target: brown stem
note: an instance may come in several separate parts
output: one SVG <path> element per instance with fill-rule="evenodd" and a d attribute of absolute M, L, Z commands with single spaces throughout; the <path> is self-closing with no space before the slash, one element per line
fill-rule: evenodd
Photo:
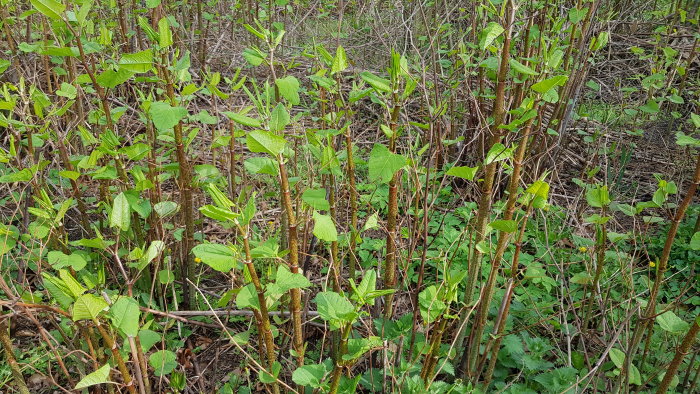
<path fill-rule="evenodd" d="M 485 165 L 485 172 L 477 216 L 475 232 L 476 236 L 473 242 L 472 253 L 468 268 L 465 302 L 467 305 L 471 304 L 477 279 L 480 275 L 480 270 L 483 254 L 476 246 L 486 239 L 486 230 L 491 211 L 493 188 L 498 164 L 497 160 Z M 491 134 L 489 148 L 502 141 L 502 132 L 500 128 L 504 121 L 506 110 L 505 92 L 509 67 L 511 37 L 513 28 L 514 12 L 512 2 L 508 0 L 506 12 L 506 29 L 497 79 L 496 92 L 492 115 L 495 121 L 490 129 Z M 478 344 L 476 348 L 470 347 L 468 351 L 464 351 L 460 365 L 460 373 L 464 376 L 470 376 L 478 353 Z M 461 348 L 461 339 L 457 347 Z M 461 320 L 467 317 L 463 315 Z"/>
<path fill-rule="evenodd" d="M 274 341 L 270 326 L 270 322 L 264 293 L 264 289 L 261 283 L 256 270 L 252 261 L 251 251 L 249 242 L 247 229 L 240 225 L 237 219 L 235 222 L 243 239 L 245 258 L 245 264 L 247 268 L 253 284 L 256 290 L 260 311 L 256 316 L 256 320 L 259 321 L 259 326 L 265 345 L 265 351 L 260 349 L 261 353 L 267 354 L 267 367 L 269 372 L 272 373 L 272 369 L 276 359 L 276 354 L 274 346 Z M 272 384 L 272 389 L 274 393 L 279 393 L 279 384 L 276 382 Z"/>
<path fill-rule="evenodd" d="M 532 203 L 530 203 L 524 217 L 521 221 L 520 232 L 515 243 L 515 250 L 513 254 L 511 268 L 511 277 L 507 286 L 506 293 L 497 318 L 496 328 L 494 334 L 495 340 L 491 349 L 491 355 L 486 372 L 483 376 L 483 387 L 488 388 L 495 369 L 497 358 L 503 338 L 503 334 L 507 320 L 514 293 L 514 288 L 518 281 L 519 265 L 519 259 L 522 248 L 522 242 L 524 237 L 526 226 L 532 211 Z M 490 345 L 487 343 L 484 355 L 488 354 Z"/>
<path fill-rule="evenodd" d="M 25 380 L 22 374 L 21 369 L 14 355 L 13 345 L 9 336 L 9 328 L 7 322 L 7 316 L 0 316 L 0 342 L 4 350 L 6 362 L 10 367 L 14 380 L 16 386 L 21 394 L 30 394 L 30 393 Z"/>
<path fill-rule="evenodd" d="M 117 363 L 118 368 L 122 375 L 123 380 L 126 387 L 130 394 L 135 394 L 136 392 L 132 379 L 125 362 L 120 353 L 118 346 L 112 337 L 105 329 L 97 319 L 92 319 L 95 324 L 106 345 L 110 348 L 112 355 Z"/>
<path fill-rule="evenodd" d="M 631 340 L 628 351 L 618 384 L 622 384 L 623 381 L 627 383 L 629 378 L 628 373 L 631 361 L 643 336 L 646 329 L 653 321 L 656 311 L 657 298 L 669 260 L 674 241 L 676 235 L 680 224 L 685 214 L 693 199 L 700 184 L 700 155 L 697 156 L 696 162 L 696 166 L 692 182 L 686 193 L 684 198 L 679 205 L 669 228 L 663 250 L 657 266 L 657 274 L 650 293 L 648 304 L 639 323 L 635 329 L 633 338 Z"/>
<path fill-rule="evenodd" d="M 683 340 L 681 344 L 677 349 L 674 357 L 670 364 L 666 370 L 662 381 L 658 387 L 656 393 L 661 394 L 665 393 L 668 389 L 680 366 L 683 360 L 690 350 L 700 329 L 700 316 L 693 321 L 692 325 Z"/>
<path fill-rule="evenodd" d="M 386 249 L 383 278 L 384 289 L 395 289 L 396 283 L 396 241 L 397 227 L 398 205 L 398 185 L 400 178 L 400 171 L 393 175 L 389 185 Z M 401 107 L 395 94 L 394 100 L 395 102 L 391 115 L 390 126 L 392 133 L 390 140 L 389 149 L 392 153 L 396 153 L 396 137 L 398 129 L 398 119 Z M 385 296 L 384 315 L 385 319 L 390 320 L 393 314 L 393 306 L 394 292 Z"/>
<path fill-rule="evenodd" d="M 288 222 L 288 245 L 289 249 L 288 262 L 290 270 L 294 274 L 299 273 L 299 253 L 297 223 L 296 215 L 293 208 L 287 171 L 283 157 L 280 153 L 278 157 L 282 194 L 283 206 Z M 304 352 L 303 329 L 301 321 L 301 288 L 290 289 L 291 301 L 291 307 L 293 330 L 293 346 L 296 353 L 298 367 L 304 365 Z"/>

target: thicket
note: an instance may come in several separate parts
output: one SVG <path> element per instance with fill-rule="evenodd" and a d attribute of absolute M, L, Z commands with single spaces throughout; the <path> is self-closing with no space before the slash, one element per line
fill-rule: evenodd
<path fill-rule="evenodd" d="M 699 317 L 700 207 L 695 200 L 700 184 L 698 3 L 690 0 L 614 0 L 334 1 L 0 0 L 0 340 L 5 363 L 0 366 L 0 392 L 184 392 L 343 392 L 460 393 L 697 392 L 700 375 Z"/>

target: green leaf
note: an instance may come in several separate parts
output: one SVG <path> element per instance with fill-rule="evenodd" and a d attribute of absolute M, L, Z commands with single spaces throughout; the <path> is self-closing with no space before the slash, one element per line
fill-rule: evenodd
<path fill-rule="evenodd" d="M 137 337 L 139 330 L 139 324 L 140 312 L 138 302 L 132 298 L 128 297 L 120 297 L 110 308 L 109 314 L 113 326 L 119 330 L 125 335 L 131 337 Z"/>
<path fill-rule="evenodd" d="M 62 308 L 67 310 L 72 304 L 75 298 L 71 293 L 71 292 L 65 285 L 62 280 L 45 272 L 42 273 L 43 283 L 44 287 L 48 290 L 51 295 L 59 304 Z"/>
<path fill-rule="evenodd" d="M 588 11 L 588 8 L 579 9 L 575 8 L 570 8 L 568 14 L 569 19 L 572 24 L 575 24 L 579 22 L 584 19 Z"/>
<path fill-rule="evenodd" d="M 264 33 L 257 30 L 249 24 L 243 24 L 244 28 L 252 34 L 264 41 L 266 41 L 267 37 Z M 270 31 L 265 30 L 269 35 Z"/>
<path fill-rule="evenodd" d="M 376 90 L 376 91 L 380 92 L 391 93 L 392 91 L 389 80 L 377 76 L 368 71 L 364 71 L 360 73 L 360 77 Z"/>
<path fill-rule="evenodd" d="M 275 80 L 275 83 L 281 96 L 288 100 L 290 104 L 294 105 L 298 105 L 300 102 L 299 92 L 298 94 L 300 84 L 297 78 L 291 75 Z"/>
<path fill-rule="evenodd" d="M 72 315 L 73 320 L 75 321 L 96 319 L 100 312 L 108 308 L 107 302 L 101 297 L 88 293 L 81 296 L 76 300 L 73 306 Z"/>
<path fill-rule="evenodd" d="M 188 114 L 187 109 L 179 106 L 173 107 L 165 102 L 160 101 L 151 103 L 149 110 L 149 114 L 151 117 L 156 128 L 160 131 L 167 131 L 171 129 L 181 121 Z"/>
<path fill-rule="evenodd" d="M 60 96 L 65 97 L 71 100 L 76 98 L 77 94 L 77 88 L 69 83 L 63 82 L 61 85 L 60 89 L 55 92 L 58 96 Z"/>
<path fill-rule="evenodd" d="M 154 209 L 158 215 L 162 218 L 172 215 L 179 210 L 179 206 L 176 202 L 170 201 L 163 201 L 155 204 Z"/>
<path fill-rule="evenodd" d="M 299 288 L 306 288 L 311 286 L 311 282 L 301 273 L 292 273 L 286 265 L 280 265 L 276 273 L 274 284 L 268 285 L 268 291 L 270 286 L 274 285 L 276 293 L 280 295 L 284 294 L 292 289 Z"/>
<path fill-rule="evenodd" d="M 684 133 L 680 131 L 676 133 L 676 141 L 677 145 L 682 146 L 700 147 L 700 139 L 695 138 Z"/>
<path fill-rule="evenodd" d="M 4 73 L 9 67 L 11 64 L 11 62 L 9 60 L 3 59 L 0 58 L 0 74 Z"/>
<path fill-rule="evenodd" d="M 629 373 L 630 377 L 629 380 L 631 384 L 640 385 L 642 384 L 641 374 L 635 365 L 630 365 L 630 369 Z"/>
<path fill-rule="evenodd" d="M 607 184 L 606 186 L 602 186 L 589 189 L 586 194 L 586 198 L 588 203 L 591 207 L 601 208 L 610 204 L 611 202 L 609 195 Z"/>
<path fill-rule="evenodd" d="M 19 171 L 15 171 L 5 175 L 0 176 L 0 183 L 6 183 L 25 182 L 30 181 L 33 177 L 33 173 L 29 168 L 25 168 Z"/>
<path fill-rule="evenodd" d="M 586 285 L 592 283 L 593 277 L 589 273 L 585 272 L 582 272 L 575 274 L 570 280 L 571 283 L 575 283 L 581 285 Z"/>
<path fill-rule="evenodd" d="M 279 174 L 279 168 L 276 161 L 268 157 L 252 157 L 244 160 L 244 166 L 246 170 L 250 173 L 255 174 L 266 174 L 276 176 Z"/>
<path fill-rule="evenodd" d="M 348 340 L 348 349 L 347 353 L 342 356 L 343 361 L 350 361 L 358 359 L 363 355 L 374 348 L 378 348 L 382 346 L 383 342 L 381 338 L 377 336 L 371 336 L 368 338 L 353 338 Z"/>
<path fill-rule="evenodd" d="M 257 49 L 245 48 L 242 53 L 243 56 L 246 61 L 253 66 L 257 66 L 261 64 L 265 59 L 265 55 L 258 50 Z"/>
<path fill-rule="evenodd" d="M 159 377 L 171 373 L 177 366 L 177 358 L 175 353 L 169 350 L 159 350 L 149 356 L 149 365 L 155 369 L 154 374 Z"/>
<path fill-rule="evenodd" d="M 613 362 L 617 368 L 622 369 L 624 364 L 625 356 L 624 352 L 618 349 L 614 348 L 611 348 L 609 354 L 610 358 Z"/>
<path fill-rule="evenodd" d="M 253 283 L 251 283 L 241 288 L 236 297 L 236 304 L 238 308 L 243 309 L 249 308 L 257 310 L 260 310 L 260 305 L 256 289 Z"/>
<path fill-rule="evenodd" d="M 700 129 L 700 115 L 693 113 L 691 113 L 690 116 L 693 124 L 696 129 Z"/>
<path fill-rule="evenodd" d="M 527 75 L 538 75 L 538 72 L 531 68 L 521 63 L 514 59 L 510 59 L 509 62 L 510 65 L 516 72 Z"/>
<path fill-rule="evenodd" d="M 259 376 L 260 382 L 268 384 L 274 383 L 277 379 L 281 370 L 281 365 L 279 362 L 275 361 L 272 366 L 272 371 L 268 372 L 267 370 L 262 370 Z"/>
<path fill-rule="evenodd" d="M 106 70 L 99 74 L 96 78 L 97 83 L 101 86 L 107 88 L 113 88 L 129 80 L 134 74 L 134 73 L 128 70 L 120 68 L 119 70 L 115 71 L 110 69 Z"/>
<path fill-rule="evenodd" d="M 659 112 L 660 110 L 659 103 L 655 100 L 653 98 L 648 100 L 646 104 L 638 108 L 642 111 L 649 114 L 654 114 Z"/>
<path fill-rule="evenodd" d="M 317 210 L 330 210 L 330 205 L 326 198 L 326 189 L 307 189 L 302 195 L 302 200 L 306 203 L 313 208 Z"/>
<path fill-rule="evenodd" d="M 363 227 L 362 231 L 364 231 L 378 227 L 378 215 L 376 212 L 374 213 L 368 217 Z"/>
<path fill-rule="evenodd" d="M 253 118 L 237 113 L 229 111 L 226 111 L 222 113 L 227 116 L 227 117 L 235 122 L 245 126 L 258 128 L 262 126 L 261 121 L 257 119 Z"/>
<path fill-rule="evenodd" d="M 368 164 L 369 176 L 370 182 L 379 181 L 383 183 L 387 183 L 391 180 L 395 173 L 406 165 L 406 160 L 404 156 L 393 153 L 383 144 L 374 144 L 373 148 L 371 152 Z"/>
<path fill-rule="evenodd" d="M 277 132 L 282 131 L 288 125 L 290 121 L 290 117 L 288 112 L 285 107 L 282 103 L 278 103 L 271 113 L 270 118 L 269 127 L 270 131 Z"/>
<path fill-rule="evenodd" d="M 160 19 L 158 24 L 159 32 L 159 44 L 162 48 L 166 48 L 173 44 L 173 39 L 172 34 L 167 16 Z"/>
<path fill-rule="evenodd" d="M 688 330 L 689 324 L 681 319 L 672 311 L 668 311 L 656 317 L 656 321 L 660 326 L 663 330 L 676 335 L 683 334 Z"/>
<path fill-rule="evenodd" d="M 492 44 L 495 39 L 504 32 L 504 28 L 499 24 L 495 22 L 490 22 L 482 31 L 479 35 L 479 48 L 484 51 L 488 46 Z"/>
<path fill-rule="evenodd" d="M 568 79 L 568 77 L 563 75 L 559 75 L 546 79 L 535 84 L 531 87 L 533 91 L 543 94 L 558 86 L 564 85 Z"/>
<path fill-rule="evenodd" d="M 139 331 L 138 336 L 141 343 L 141 348 L 143 349 L 144 353 L 150 350 L 152 346 L 157 343 L 161 342 L 162 339 L 160 334 L 148 329 L 143 329 Z"/>
<path fill-rule="evenodd" d="M 130 226 L 130 221 L 131 215 L 130 206 L 126 196 L 122 191 L 114 200 L 112 210 L 110 214 L 110 227 L 118 227 L 120 230 L 125 231 L 129 230 Z"/>
<path fill-rule="evenodd" d="M 144 73 L 150 71 L 153 65 L 153 49 L 148 49 L 136 53 L 123 55 L 120 60 L 119 63 L 120 68 L 136 73 Z"/>
<path fill-rule="evenodd" d="M 109 381 L 109 375 L 111 367 L 109 362 L 95 371 L 89 374 L 79 381 L 73 389 L 77 390 L 83 389 L 91 386 L 110 382 Z"/>
<path fill-rule="evenodd" d="M 418 298 L 421 315 L 426 324 L 432 323 L 436 319 L 446 310 L 447 306 L 439 297 L 437 288 L 435 285 L 431 285 L 420 292 Z"/>
<path fill-rule="evenodd" d="M 163 269 L 158 272 L 158 278 L 160 283 L 164 285 L 165 285 L 169 284 L 173 282 L 175 278 L 174 274 L 171 270 L 167 269 Z"/>
<path fill-rule="evenodd" d="M 47 255 L 47 259 L 50 265 L 55 269 L 62 269 L 68 267 L 72 267 L 75 271 L 79 271 L 84 268 L 87 264 L 87 262 L 83 256 L 77 253 L 73 253 L 69 255 L 67 255 L 59 251 L 50 251 Z"/>
<path fill-rule="evenodd" d="M 700 231 L 696 232 L 695 232 L 691 239 L 689 243 L 689 247 L 693 250 L 700 250 Z"/>
<path fill-rule="evenodd" d="M 61 15 L 66 7 L 62 3 L 52 0 L 31 0 L 31 4 L 40 12 L 46 16 L 51 19 L 57 20 L 61 20 Z"/>
<path fill-rule="evenodd" d="M 367 297 L 370 293 L 376 290 L 376 285 L 377 275 L 375 270 L 371 269 L 366 272 L 362 280 L 359 285 L 355 289 L 358 296 L 363 299 Z"/>
<path fill-rule="evenodd" d="M 337 230 L 335 225 L 332 219 L 329 215 L 323 215 L 314 210 L 313 217 L 315 222 L 314 226 L 313 233 L 316 237 L 324 241 L 330 242 L 337 241 Z"/>
<path fill-rule="evenodd" d="M 310 364 L 299 367 L 295 369 L 292 375 L 292 381 L 298 385 L 305 386 L 314 388 L 318 388 L 322 386 L 323 379 L 327 372 L 326 366 L 323 364 Z"/>
<path fill-rule="evenodd" d="M 206 205 L 199 208 L 200 212 L 206 216 L 215 220 L 222 221 L 222 222 L 231 221 L 237 218 L 239 215 L 233 212 L 229 209 L 219 207 L 211 205 Z"/>
<path fill-rule="evenodd" d="M 348 64 L 346 52 L 342 46 L 338 46 L 336 50 L 336 54 L 333 61 L 331 68 L 331 74 L 335 74 L 343 71 L 348 68 Z"/>
<path fill-rule="evenodd" d="M 465 179 L 469 180 L 473 180 L 479 168 L 480 167 L 456 166 L 451 167 L 446 173 L 446 175 L 454 176 Z"/>
<path fill-rule="evenodd" d="M 231 248 L 224 245 L 216 244 L 201 244 L 194 247 L 192 251 L 197 258 L 217 271 L 222 272 L 229 272 L 235 265 L 235 255 Z"/>
<path fill-rule="evenodd" d="M 331 324 L 331 329 L 337 329 L 343 323 L 349 323 L 353 321 L 357 315 L 352 304 L 344 297 L 337 293 L 330 291 L 326 292 L 321 292 L 317 294 L 314 300 L 317 305 L 320 317 Z"/>
<path fill-rule="evenodd" d="M 487 165 L 499 161 L 508 159 L 512 156 L 514 149 L 512 148 L 506 148 L 506 146 L 500 143 L 496 143 L 492 145 L 492 146 L 486 156 L 485 163 Z"/>
<path fill-rule="evenodd" d="M 276 156 L 283 152 L 286 142 L 284 138 L 273 133 L 261 130 L 253 130 L 246 135 L 246 143 L 249 150 L 256 153 L 267 153 Z"/>
<path fill-rule="evenodd" d="M 510 233 L 515 232 L 517 229 L 517 225 L 516 221 L 512 220 L 495 220 L 489 224 L 489 226 L 495 229 L 503 232 Z"/>
<path fill-rule="evenodd" d="M 165 248 L 165 242 L 158 240 L 153 240 L 146 251 L 143 255 L 139 260 L 138 270 L 140 271 L 144 269 L 159 255 L 160 255 Z"/>

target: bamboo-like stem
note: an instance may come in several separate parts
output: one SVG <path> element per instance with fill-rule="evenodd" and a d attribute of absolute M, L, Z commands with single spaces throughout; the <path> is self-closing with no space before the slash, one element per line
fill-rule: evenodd
<path fill-rule="evenodd" d="M 396 283 L 396 241 L 397 227 L 398 205 L 398 184 L 400 180 L 400 171 L 392 175 L 389 186 L 387 226 L 386 245 L 386 253 L 384 265 L 383 284 L 385 289 L 395 289 Z M 389 149 L 392 153 L 396 153 L 396 137 L 398 129 L 398 119 L 401 107 L 397 95 L 394 95 L 394 106 L 391 113 L 390 124 L 389 126 L 392 132 L 389 145 Z M 385 319 L 390 320 L 393 314 L 393 304 L 394 294 L 393 292 L 385 296 L 384 313 L 383 315 Z"/>
<path fill-rule="evenodd" d="M 666 370 L 662 381 L 659 385 L 656 392 L 658 394 L 662 394 L 667 391 L 681 364 L 683 360 L 690 350 L 700 329 L 700 317 L 694 319 L 689 331 L 686 334 L 681 344 L 677 349 L 674 357 L 670 364 Z"/>
<path fill-rule="evenodd" d="M 281 152 L 277 157 L 279 169 L 280 183 L 282 197 L 283 219 L 287 223 L 285 235 L 289 252 L 287 261 L 291 273 L 295 274 L 300 273 L 299 266 L 299 252 L 298 225 L 291 194 L 291 189 L 284 157 Z M 294 288 L 289 291 L 291 300 L 290 307 L 292 316 L 293 336 L 293 347 L 297 361 L 297 366 L 300 367 L 304 365 L 304 333 L 302 323 L 301 292 L 301 288 Z M 269 57 L 269 66 L 272 77 L 275 95 L 275 100 L 279 102 L 279 90 L 276 83 L 277 79 L 276 71 L 274 65 L 275 46 L 272 42 L 272 36 L 268 44 L 270 50 Z"/>
<path fill-rule="evenodd" d="M 244 262 L 256 291 L 257 296 L 260 309 L 260 312 L 255 314 L 256 319 L 259 323 L 259 330 L 264 341 L 265 349 L 260 349 L 261 354 L 265 354 L 267 359 L 267 367 L 269 372 L 272 373 L 272 369 L 276 359 L 276 352 L 274 346 L 274 341 L 271 329 L 269 317 L 263 288 L 252 260 L 251 252 L 248 235 L 248 229 L 246 225 L 245 229 L 236 219 L 234 222 L 242 236 L 244 248 L 245 258 Z M 276 394 L 280 392 L 278 382 L 272 383 L 272 391 Z"/>
<path fill-rule="evenodd" d="M 229 193 L 231 196 L 235 196 L 237 187 L 235 178 L 236 168 L 235 145 L 235 124 L 233 120 L 229 120 L 229 127 L 230 137 L 228 151 L 229 149 L 229 172 L 228 176 L 229 188 Z"/>
<path fill-rule="evenodd" d="M 472 245 L 472 253 L 468 268 L 465 302 L 467 305 L 471 304 L 477 279 L 480 275 L 480 270 L 483 254 L 477 247 L 486 237 L 486 232 L 488 221 L 491 211 L 493 189 L 498 162 L 493 161 L 486 165 L 484 178 L 476 221 L 476 235 Z M 504 121 L 506 110 L 505 92 L 509 67 L 511 37 L 513 28 L 514 10 L 511 0 L 507 0 L 506 9 L 506 27 L 497 80 L 496 92 L 493 111 L 494 122 L 490 130 L 491 134 L 489 148 L 502 141 L 502 132 L 500 128 Z M 459 369 L 462 376 L 469 376 L 476 359 L 478 352 L 478 346 L 464 351 Z M 459 321 L 466 319 L 464 314 Z M 461 340 L 457 347 L 461 349 Z"/>
<path fill-rule="evenodd" d="M 521 221 L 520 230 L 518 237 L 515 243 L 515 250 L 513 254 L 511 268 L 511 275 L 501 307 L 498 316 L 496 320 L 493 346 L 486 345 L 486 349 L 484 353 L 484 357 L 489 353 L 489 347 L 491 350 L 491 354 L 488 366 L 483 378 L 483 387 L 488 388 L 491 381 L 497 360 L 497 356 L 500 350 L 503 338 L 503 334 L 514 295 L 514 289 L 518 281 L 519 265 L 519 260 L 524 236 L 527 223 L 531 214 L 533 205 L 531 201 L 524 216 Z M 486 362 L 483 358 L 482 363 Z"/>
<path fill-rule="evenodd" d="M 341 283 L 342 271 L 339 256 L 339 248 L 338 241 L 331 241 L 330 250 L 332 279 L 333 281 L 333 290 L 337 292 L 341 292 Z M 328 174 L 329 202 L 330 209 L 329 210 L 329 214 L 334 224 L 337 223 L 336 196 L 336 190 L 335 177 L 332 173 Z"/>
<path fill-rule="evenodd" d="M 195 305 L 195 292 L 193 287 L 187 279 L 194 279 L 194 259 L 190 256 L 190 252 L 194 239 L 194 223 L 191 170 L 189 161 L 185 151 L 182 122 L 180 122 L 174 126 L 174 137 L 176 148 L 176 155 L 179 166 L 179 178 L 180 198 L 185 228 L 185 233 L 182 240 L 181 247 L 181 274 L 184 284 L 183 288 L 184 294 L 183 306 L 187 309 Z M 174 87 L 173 76 L 171 72 L 162 67 L 163 75 L 165 79 L 166 89 L 166 95 L 170 102 L 170 106 L 177 106 Z M 164 54 L 162 59 L 165 65 L 167 58 Z"/>
<path fill-rule="evenodd" d="M 596 243 L 595 247 L 596 251 L 596 260 L 595 271 L 591 286 L 591 293 L 588 299 L 586 311 L 584 317 L 583 329 L 586 329 L 590 320 L 593 307 L 599 294 L 598 290 L 600 278 L 602 274 L 604 266 L 607 237 L 607 227 L 604 223 L 596 226 Z M 604 205 L 601 209 L 601 216 L 606 217 L 607 209 Z"/>
<path fill-rule="evenodd" d="M 286 214 L 288 222 L 288 229 L 287 227 L 289 249 L 288 262 L 290 270 L 293 274 L 300 273 L 299 266 L 299 253 L 298 238 L 297 221 L 292 202 L 290 188 L 287 171 L 284 161 L 284 157 L 280 154 L 277 159 L 279 164 L 283 208 Z M 301 367 L 304 363 L 303 327 L 301 321 L 301 288 L 290 289 L 291 301 L 291 307 L 293 330 L 293 347 L 296 353 L 297 365 Z"/>
<path fill-rule="evenodd" d="M 494 287 L 501 265 L 501 261 L 509 243 L 512 234 L 504 231 L 500 231 L 496 249 L 491 265 L 489 276 L 484 286 L 481 296 L 481 301 L 475 317 L 475 324 L 474 333 L 472 336 L 471 346 L 475 347 L 474 352 L 478 354 L 478 349 L 481 345 L 481 341 L 494 291 Z M 503 220 L 508 221 L 512 220 L 514 216 L 518 194 L 518 189 L 520 182 L 523 163 L 527 150 L 529 137 L 535 117 L 532 117 L 526 124 L 521 141 L 516 152 L 514 159 L 513 169 L 507 189 L 508 195 Z M 474 377 L 479 378 L 475 373 Z"/>
<path fill-rule="evenodd" d="M 628 372 L 631 364 L 631 360 L 635 354 L 638 346 L 648 326 L 653 322 L 653 318 L 656 314 L 656 307 L 658 295 L 668 263 L 675 238 L 680 224 L 700 185 L 700 155 L 697 156 L 696 162 L 696 166 L 692 182 L 688 189 L 684 198 L 679 205 L 669 228 L 662 253 L 657 266 L 657 274 L 651 290 L 647 307 L 642 315 L 639 323 L 635 328 L 634 334 L 631 340 L 622 370 L 618 384 L 628 386 L 629 378 Z"/>
<path fill-rule="evenodd" d="M 353 149 L 351 129 L 350 125 L 347 125 L 345 133 L 345 141 L 347 157 L 346 178 L 347 176 L 347 190 L 349 195 L 350 207 L 350 227 L 350 240 L 348 254 L 349 263 L 348 267 L 349 273 L 349 278 L 354 280 L 357 267 L 357 258 L 356 253 L 358 225 L 358 210 L 357 195 L 355 175 L 355 167 L 353 153 Z"/>
<path fill-rule="evenodd" d="M 122 378 L 126 387 L 130 394 L 135 394 L 136 392 L 133 381 L 125 362 L 121 355 L 119 348 L 113 338 L 102 325 L 99 320 L 95 318 L 93 321 L 106 344 L 109 348 L 117 364 L 119 370 L 122 375 Z"/>
<path fill-rule="evenodd" d="M 0 316 L 0 342 L 4 350 L 6 363 L 9 365 L 15 384 L 21 394 L 30 394 L 27 384 L 22 374 L 21 369 L 15 357 L 12 343 L 8 333 L 9 329 L 7 322 L 7 316 L 4 317 Z"/>
<path fill-rule="evenodd" d="M 443 315 L 439 320 L 435 329 L 435 333 L 432 337 L 430 347 L 423 364 L 420 377 L 423 380 L 426 390 L 432 381 L 434 371 L 438 361 L 442 339 L 448 320 Z"/>
<path fill-rule="evenodd" d="M 329 391 L 330 394 L 336 394 L 338 391 L 340 380 L 345 363 L 342 358 L 343 355 L 347 354 L 348 350 L 348 340 L 350 335 L 352 331 L 352 324 L 347 324 L 343 327 L 338 348 L 338 356 L 335 361 L 334 368 L 331 375 L 331 383 Z"/>

